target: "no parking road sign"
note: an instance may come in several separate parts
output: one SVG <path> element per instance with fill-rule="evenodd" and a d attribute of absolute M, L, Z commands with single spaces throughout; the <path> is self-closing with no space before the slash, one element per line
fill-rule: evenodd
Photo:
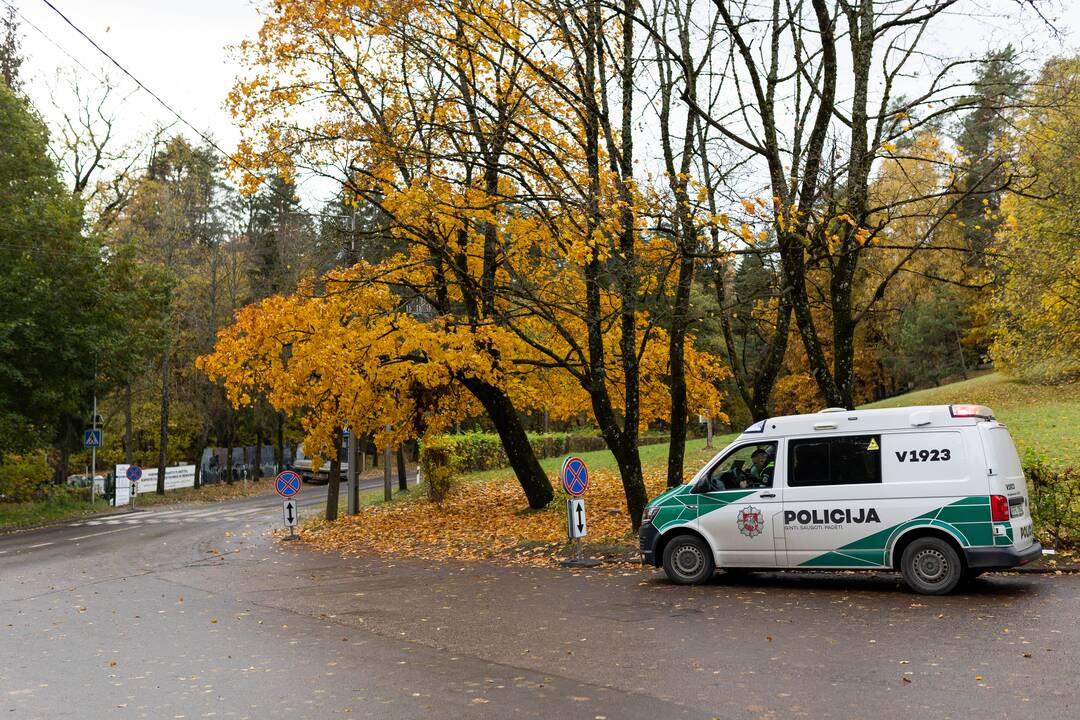
<path fill-rule="evenodd" d="M 301 478 L 299 474 L 291 470 L 286 470 L 279 473 L 276 477 L 276 489 L 279 495 L 286 499 L 289 499 L 298 494 L 301 488 Z"/>
<path fill-rule="evenodd" d="M 567 493 L 574 497 L 581 496 L 587 490 L 589 482 L 589 477 L 587 468 L 585 464 L 581 459 L 574 456 L 568 456 L 562 465 L 561 478 L 563 486 Z"/>
<path fill-rule="evenodd" d="M 593 567 L 599 564 L 599 560 L 583 557 L 581 539 L 587 535 L 587 528 L 585 508 L 585 502 L 582 496 L 589 486 L 589 477 L 586 465 L 579 457 L 569 456 L 564 461 L 561 472 L 561 478 L 564 489 L 572 497 L 567 500 L 567 534 L 573 545 L 573 556 L 561 562 L 562 566 L 577 567 Z"/>
<path fill-rule="evenodd" d="M 141 467 L 134 465 L 130 465 L 125 472 L 126 477 L 132 485 L 138 484 L 143 474 Z"/>

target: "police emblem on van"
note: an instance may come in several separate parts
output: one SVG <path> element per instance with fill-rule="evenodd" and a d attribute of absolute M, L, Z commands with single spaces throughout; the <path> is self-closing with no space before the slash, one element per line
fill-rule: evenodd
<path fill-rule="evenodd" d="M 753 506 L 746 506 L 737 515 L 736 521 L 740 534 L 751 537 L 761 534 L 763 527 L 763 520 L 760 509 Z"/>

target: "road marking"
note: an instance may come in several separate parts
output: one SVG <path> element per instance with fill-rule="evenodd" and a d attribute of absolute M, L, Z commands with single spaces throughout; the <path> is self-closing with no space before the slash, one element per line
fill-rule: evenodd
<path fill-rule="evenodd" d="M 130 529 L 133 529 L 130 527 L 123 527 L 119 528 L 90 534 L 87 535 L 70 538 L 70 541 L 78 541 L 84 539 L 110 534 Z"/>
<path fill-rule="evenodd" d="M 235 512 L 235 509 L 231 508 L 228 508 L 219 510 L 206 512 L 195 516 L 201 518 L 205 518 L 217 515 L 225 514 Z"/>
<path fill-rule="evenodd" d="M 48 546 L 49 546 L 55 543 L 52 542 L 47 542 L 29 546 L 28 550 L 29 549 L 33 549 Z"/>

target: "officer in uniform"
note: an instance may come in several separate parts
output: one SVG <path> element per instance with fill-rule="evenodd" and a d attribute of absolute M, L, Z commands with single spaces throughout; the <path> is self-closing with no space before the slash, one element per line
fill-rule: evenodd
<path fill-rule="evenodd" d="M 747 475 L 745 487 L 771 487 L 775 466 L 775 462 L 770 456 L 766 448 L 762 447 L 755 450 L 751 455 L 752 465 L 745 475 Z"/>

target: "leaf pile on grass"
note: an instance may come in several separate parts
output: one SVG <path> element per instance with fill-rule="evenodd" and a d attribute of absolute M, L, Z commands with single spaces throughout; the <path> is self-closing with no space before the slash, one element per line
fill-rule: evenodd
<path fill-rule="evenodd" d="M 516 564 L 550 566 L 566 555 L 565 495 L 560 491 L 548 507 L 534 512 L 526 507 L 520 486 L 510 477 L 458 484 L 440 506 L 419 495 L 393 503 L 363 507 L 358 515 L 342 517 L 335 521 L 314 520 L 304 523 L 301 535 L 306 542 L 322 550 L 352 555 L 374 552 L 425 559 L 502 560 Z M 637 539 L 631 530 L 622 485 L 617 474 L 604 471 L 593 473 L 586 497 L 588 517 L 587 555 L 600 550 L 622 556 L 633 552 Z M 660 472 L 645 472 L 646 489 L 651 498 L 665 490 L 664 474 Z"/>

